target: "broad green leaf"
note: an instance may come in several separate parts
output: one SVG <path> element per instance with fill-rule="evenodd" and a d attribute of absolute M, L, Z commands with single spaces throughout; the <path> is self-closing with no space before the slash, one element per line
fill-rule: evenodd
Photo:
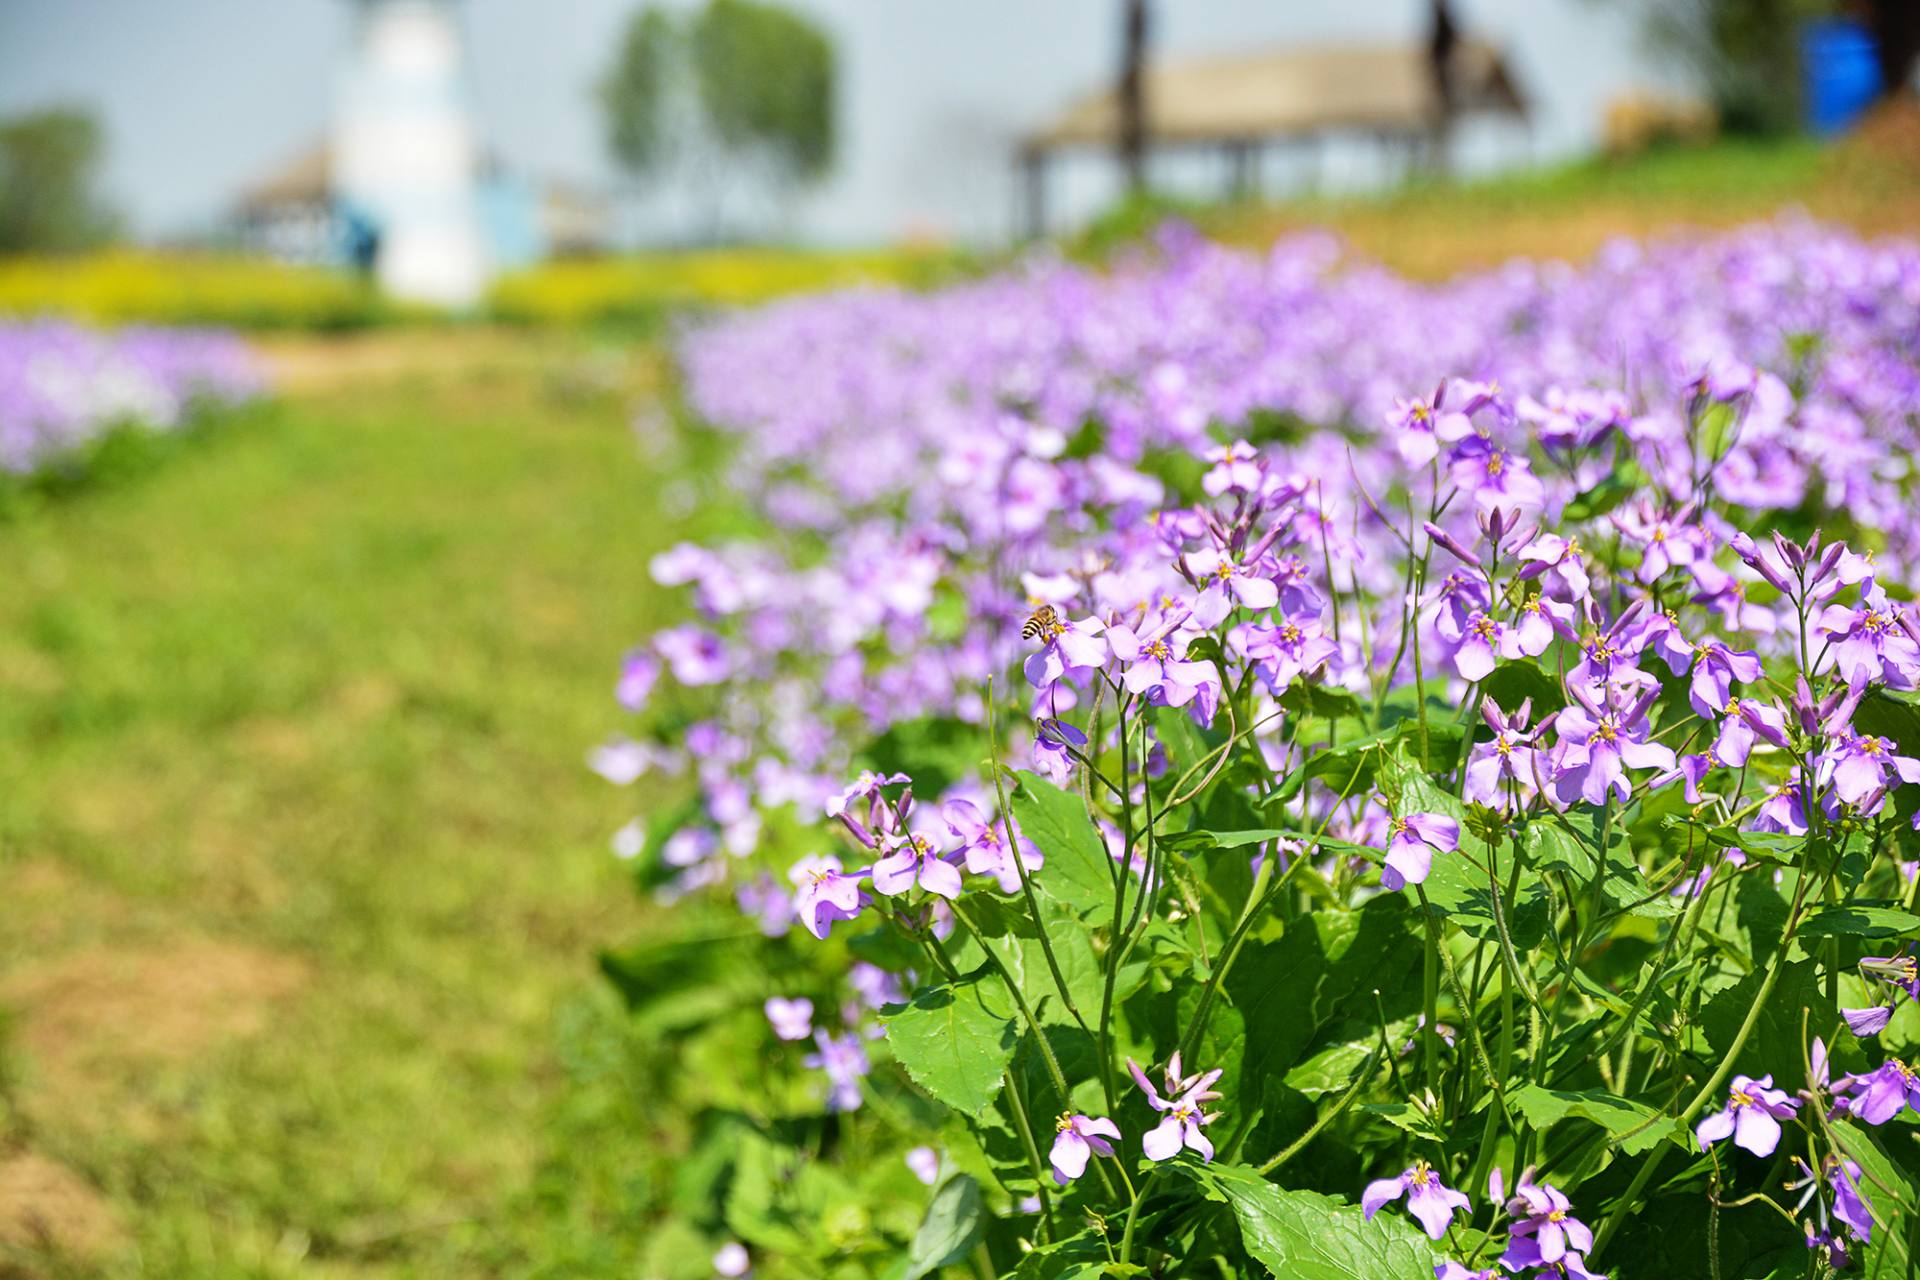
<path fill-rule="evenodd" d="M 920 989 L 906 1006 L 895 1006 L 883 1015 L 892 1051 L 911 1077 L 934 1098 L 962 1112 L 980 1112 L 996 1098 L 1019 1037 L 1014 1017 L 997 1011 L 1001 1006 L 1012 1007 L 1003 987 L 993 988 L 998 979 L 979 971 L 957 983 Z"/>
<path fill-rule="evenodd" d="M 959 1174 L 944 1182 L 936 1192 L 909 1248 L 906 1280 L 918 1280 L 941 1267 L 962 1260 L 980 1240 L 982 1231 L 982 1198 L 979 1184 L 970 1176 Z"/>
<path fill-rule="evenodd" d="M 1512 714 L 1526 701 L 1531 700 L 1531 719 L 1537 721 L 1565 704 L 1565 696 L 1560 682 L 1546 673 L 1534 659 L 1520 658 L 1501 662 L 1481 683 L 1481 692 L 1492 699 L 1505 712 Z"/>
<path fill-rule="evenodd" d="M 1466 826 L 1466 810 L 1457 798 L 1436 786 L 1427 776 L 1407 769 L 1400 778 L 1400 813 L 1428 812 L 1451 817 L 1461 824 L 1459 848 L 1454 852 L 1436 854 L 1427 880 L 1421 886 L 1429 904 L 1469 935 L 1486 942 L 1498 937 L 1492 888 L 1486 871 L 1492 854 L 1487 845 Z M 1524 951 L 1543 940 L 1551 912 L 1551 893 L 1539 876 L 1531 871 L 1518 881 L 1515 902 L 1502 908 L 1509 933 L 1516 947 Z M 1510 844 L 1503 847 L 1506 855 L 1495 867 L 1502 873 L 1503 892 L 1507 864 L 1512 855 Z"/>
<path fill-rule="evenodd" d="M 1884 907 L 1840 906 L 1827 908 L 1812 915 L 1801 924 L 1797 934 L 1802 938 L 1840 936 L 1876 939 L 1920 937 L 1920 918 L 1904 911 Z"/>
<path fill-rule="evenodd" d="M 1034 774 L 1022 773 L 1011 804 L 1021 832 L 1037 846 L 1045 858 L 1045 866 L 1033 877 L 1037 888 L 1082 917 L 1110 921 L 1113 908 L 1113 872 L 1105 842 L 1089 820 L 1081 796 L 1064 791 Z"/>
<path fill-rule="evenodd" d="M 1509 1100 L 1535 1129 L 1546 1129 L 1568 1118 L 1588 1120 L 1604 1128 L 1628 1155 L 1635 1155 L 1652 1148 L 1673 1131 L 1672 1119 L 1656 1112 L 1652 1107 L 1599 1090 L 1550 1090 L 1531 1083 L 1509 1092 Z"/>
<path fill-rule="evenodd" d="M 1598 818 L 1591 812 L 1576 812 L 1565 817 L 1575 830 L 1569 830 L 1553 820 L 1535 822 L 1529 828 L 1530 860 L 1543 869 L 1562 870 L 1572 878 L 1578 890 L 1584 894 L 1595 873 L 1594 849 L 1599 845 Z M 1681 900 L 1666 894 L 1656 894 L 1633 858 L 1626 834 L 1627 820 L 1616 820 L 1606 852 L 1606 869 L 1600 893 L 1611 905 L 1647 918 L 1664 919 L 1679 913 Z"/>
<path fill-rule="evenodd" d="M 1735 1065 L 1737 1069 L 1751 1075 L 1782 1071 L 1781 1064 L 1803 1063 L 1802 1010 L 1830 1008 L 1819 986 L 1815 964 L 1810 961 L 1787 963 Z M 1725 1054 L 1748 1016 L 1764 980 L 1764 971 L 1757 971 L 1713 995 L 1701 1012 L 1701 1026 L 1714 1053 Z"/>
<path fill-rule="evenodd" d="M 1367 1222 L 1359 1208 L 1311 1191 L 1284 1189 L 1265 1180 L 1252 1168 L 1219 1163 L 1208 1165 L 1183 1162 L 1176 1167 L 1194 1178 L 1208 1198 L 1231 1207 L 1247 1251 L 1280 1280 L 1432 1280 L 1436 1256 L 1427 1239 L 1403 1216 L 1386 1214 Z"/>

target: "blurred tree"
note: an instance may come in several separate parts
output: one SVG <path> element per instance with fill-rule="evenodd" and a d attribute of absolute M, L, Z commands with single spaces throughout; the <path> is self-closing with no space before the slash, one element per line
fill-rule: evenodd
<path fill-rule="evenodd" d="M 1646 34 L 1659 47 L 1676 56 L 1699 75 L 1718 112 L 1723 129 L 1737 134 L 1776 134 L 1796 128 L 1800 112 L 1800 27 L 1805 20 L 1833 13 L 1834 0 L 1628 0 L 1643 10 Z"/>
<path fill-rule="evenodd" d="M 600 86 L 599 95 L 607 117 L 609 147 L 618 165 L 638 177 L 658 171 L 668 154 L 665 118 L 675 61 L 680 52 L 679 34 L 672 20 L 662 10 L 647 8 L 633 17 L 624 36 L 614 67 Z"/>
<path fill-rule="evenodd" d="M 719 238 L 723 196 L 744 179 L 782 198 L 825 175 L 834 160 L 836 63 L 830 38 L 804 17 L 764 0 L 710 0 L 680 20 L 652 6 L 635 15 L 600 94 L 607 116 L 609 146 L 616 161 L 634 177 L 682 177 L 705 210 L 707 239 Z"/>
<path fill-rule="evenodd" d="M 71 252 L 93 247 L 113 235 L 116 220 L 98 200 L 94 188 L 104 143 L 99 125 L 91 114 L 81 109 L 57 108 L 0 120 L 0 253 Z"/>
<path fill-rule="evenodd" d="M 830 168 L 835 149 L 834 107 L 835 61 L 830 39 L 808 20 L 780 6 L 755 0 L 711 0 L 692 20 L 688 42 L 705 117 L 718 143 L 737 160 L 767 164 L 780 181 L 796 184 L 817 180 Z"/>

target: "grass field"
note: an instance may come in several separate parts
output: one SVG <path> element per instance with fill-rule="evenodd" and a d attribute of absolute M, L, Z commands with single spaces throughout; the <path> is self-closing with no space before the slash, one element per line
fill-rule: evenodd
<path fill-rule="evenodd" d="M 628 1152 L 645 1139 L 623 1064 L 634 1050 L 593 967 L 596 946 L 631 936 L 642 913 L 604 843 L 629 807 L 581 766 L 583 750 L 613 727 L 612 668 L 624 646 L 659 618 L 645 560 L 680 531 L 713 525 L 684 460 L 643 456 L 628 415 L 661 370 L 650 356 L 589 350 L 576 340 L 467 334 L 371 347 L 307 344 L 277 350 L 293 390 L 153 469 L 0 523 L 0 1004 L 11 1012 L 0 1158 L 0 1275 L 631 1275 L 641 1235 Z"/>

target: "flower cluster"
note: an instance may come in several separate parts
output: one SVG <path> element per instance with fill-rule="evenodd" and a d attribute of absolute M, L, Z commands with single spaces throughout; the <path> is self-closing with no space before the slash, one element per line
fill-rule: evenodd
<path fill-rule="evenodd" d="M 720 884 L 759 930 L 829 969 L 845 949 L 900 976 L 875 1052 L 919 1092 L 969 1117 L 940 1138 L 964 1169 L 994 1169 L 1011 1216 L 1033 1196 L 1050 1244 L 1057 1191 L 1125 1215 L 1116 1260 L 1129 1262 L 1143 1205 L 1184 1212 L 1168 1170 L 1219 1195 L 1221 1167 L 1314 1180 L 1292 1156 L 1318 1141 L 1383 1174 L 1360 1192 L 1368 1230 L 1406 1230 L 1377 1211 L 1393 1200 L 1467 1261 L 1435 1260 L 1437 1275 L 1594 1276 L 1591 1260 L 1629 1250 L 1632 1214 L 1655 1197 L 1705 1206 L 1726 1178 L 1754 1177 L 1717 1144 L 1771 1157 L 1791 1126 L 1808 1140 L 1798 1205 L 1808 1247 L 1831 1262 L 1905 1201 L 1852 1171 L 1885 1156 L 1873 1131 L 1916 1105 L 1913 960 L 1865 941 L 1913 931 L 1920 772 L 1920 622 L 1909 587 L 1920 541 L 1908 455 L 1920 438 L 1920 253 L 1789 225 L 1654 249 L 1619 244 L 1583 270 L 1522 265 L 1429 288 L 1337 263 L 1325 240 L 1292 241 L 1252 258 L 1176 233 L 1105 277 L 1050 263 L 936 295 L 856 294 L 780 307 L 691 335 L 682 351 L 694 407 L 738 441 L 735 471 L 779 536 L 662 554 L 654 576 L 690 588 L 697 616 L 636 647 L 618 672 L 619 702 L 675 729 L 653 742 L 610 742 L 594 759 L 608 776 L 686 775 L 690 802 L 622 838 L 669 897 Z M 1499 1151 L 1524 1170 L 1511 1191 L 1489 1179 L 1493 1226 L 1457 1240 L 1456 1219 Z M 1808 1090 L 1789 1094 L 1802 1050 L 1781 1047 L 1781 1001 L 1809 1001 Z M 856 1037 L 857 1073 L 817 1042 L 836 1108 L 860 1096 L 841 1081 L 881 1073 Z M 1596 1203 L 1578 1185 L 1619 1148 L 1641 1167 Z M 808 1021 L 790 995 L 765 1010 L 778 1039 L 801 1039 Z M 1249 1147 L 1298 1119 L 1301 1133 L 1262 1161 Z M 1128 1178 L 1122 1133 L 1138 1134 L 1146 1179 Z M 1048 1165 L 1031 1118 L 1060 1115 Z M 935 1053 L 935 1032 L 964 1036 L 971 1056 Z M 1571 1200 L 1610 1205 L 1589 1229 Z M 1159 1085 L 1125 1053 L 1168 1063 Z"/>
<path fill-rule="evenodd" d="M 0 323 L 0 473 L 29 474 L 81 449 L 115 428 L 134 427 L 165 432 L 182 424 L 200 402 L 240 402 L 260 393 L 262 374 L 244 346 L 230 335 L 215 332 L 129 328 L 110 335 L 56 322 Z"/>

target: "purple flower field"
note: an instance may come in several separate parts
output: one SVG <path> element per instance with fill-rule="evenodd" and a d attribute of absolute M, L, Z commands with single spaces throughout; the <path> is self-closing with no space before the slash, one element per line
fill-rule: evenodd
<path fill-rule="evenodd" d="M 692 618 L 643 639 L 622 662 L 616 694 L 634 726 L 593 755 L 610 780 L 680 774 L 684 803 L 643 814 L 616 837 L 687 959 L 621 984 L 690 1061 L 758 1060 L 748 1084 L 689 1071 L 670 1101 L 702 1134 L 713 1185 L 680 1222 L 735 1266 L 777 1275 L 1262 1273 L 1324 1277 L 1905 1275 L 1920 1252 L 1920 982 L 1913 977 L 1920 812 L 1920 505 L 1920 249 L 1784 221 L 1709 239 L 1614 245 L 1586 266 L 1524 262 L 1428 287 L 1349 260 L 1330 239 L 1293 238 L 1260 255 L 1218 247 L 1177 226 L 1106 274 L 1045 259 L 939 294 L 849 293 L 789 302 L 690 333 L 680 347 L 690 412 L 730 441 L 727 476 L 762 516 L 755 536 L 657 556 L 654 578 L 689 590 Z"/>
<path fill-rule="evenodd" d="M 0 324 L 0 472 L 26 476 L 79 454 L 117 428 L 175 431 L 205 405 L 238 403 L 260 394 L 263 376 L 244 345 L 230 334 L 212 331 L 130 328 L 108 333 L 51 321 Z"/>

